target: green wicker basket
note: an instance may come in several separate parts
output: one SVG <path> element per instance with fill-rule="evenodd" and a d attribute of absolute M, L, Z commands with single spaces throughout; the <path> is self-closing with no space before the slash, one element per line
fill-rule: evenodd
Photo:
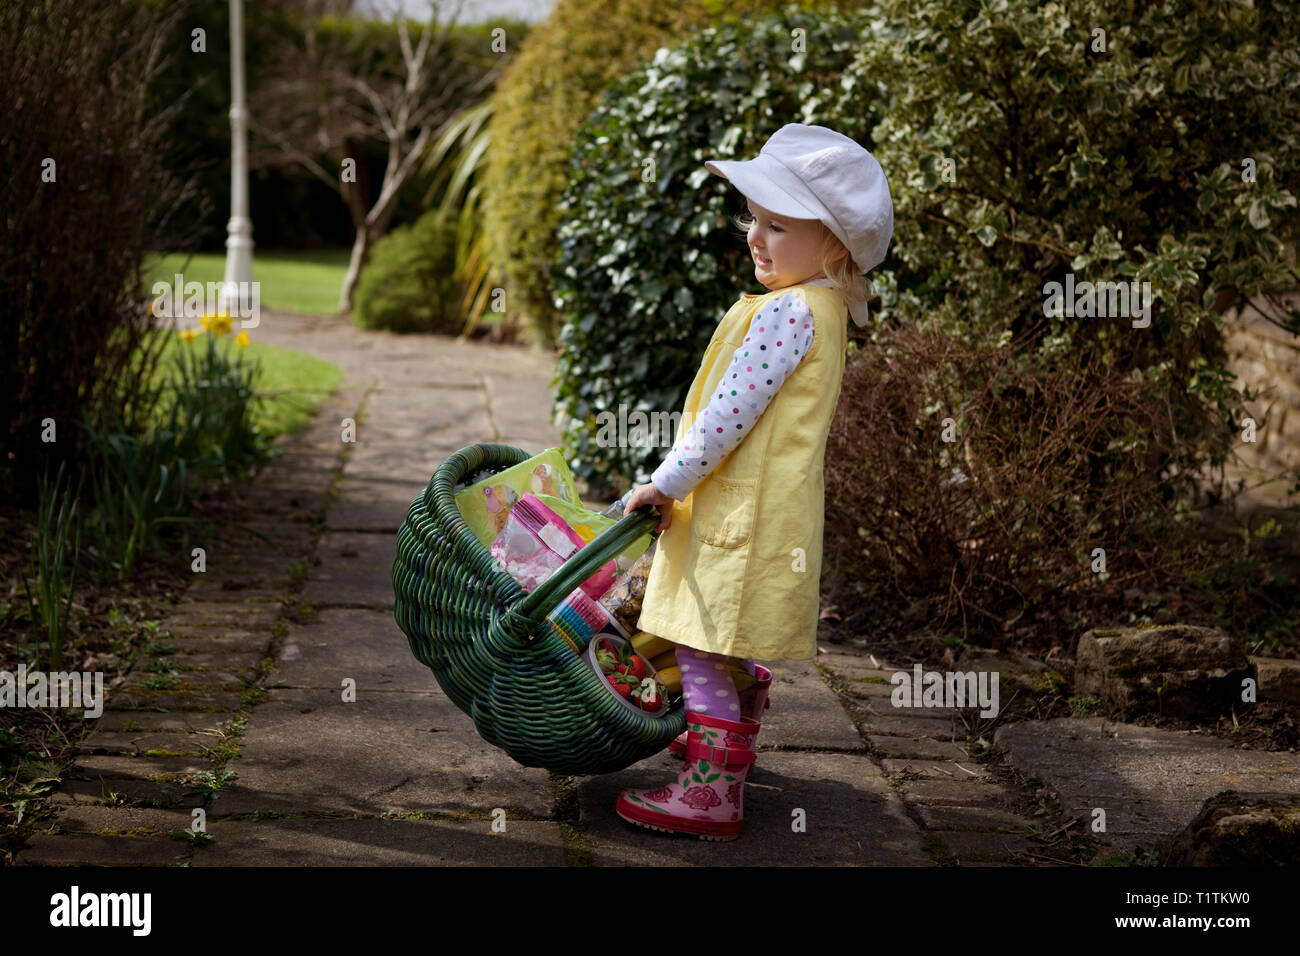
<path fill-rule="evenodd" d="M 484 469 L 494 473 L 533 457 L 520 448 L 494 443 L 477 443 L 455 452 L 436 470 L 427 486 L 416 496 L 399 531 L 392 573 L 396 618 L 416 658 L 430 668 L 447 697 L 472 718 L 480 735 L 522 764 L 574 775 L 614 772 L 663 750 L 686 726 L 682 704 L 658 718 L 629 712 L 545 616 L 601 566 L 658 525 L 658 512 L 649 504 L 625 516 L 572 556 L 530 594 L 497 566 L 497 562 L 466 524 L 455 503 L 453 488 Z"/>

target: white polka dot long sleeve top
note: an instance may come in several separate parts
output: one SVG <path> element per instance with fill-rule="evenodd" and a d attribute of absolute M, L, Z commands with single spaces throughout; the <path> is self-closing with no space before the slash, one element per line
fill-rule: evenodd
<path fill-rule="evenodd" d="M 688 431 L 679 437 L 667 457 L 651 476 L 651 481 L 662 494 L 683 501 L 750 432 L 765 409 L 811 347 L 814 333 L 813 315 L 805 300 L 796 293 L 786 293 L 756 314 L 743 341 L 707 406 Z"/>

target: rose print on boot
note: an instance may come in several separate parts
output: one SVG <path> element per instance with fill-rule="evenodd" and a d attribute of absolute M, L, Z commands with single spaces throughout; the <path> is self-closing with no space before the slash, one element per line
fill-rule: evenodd
<path fill-rule="evenodd" d="M 675 782 L 650 790 L 624 790 L 616 803 L 617 813 L 625 820 L 651 829 L 691 834 L 704 839 L 729 840 L 739 835 L 742 824 L 743 785 L 755 758 L 752 745 L 759 724 L 745 717 L 737 721 L 693 713 L 688 716 L 688 760 L 683 765 Z M 728 745 L 725 749 L 717 745 L 725 736 Z M 705 743 L 706 738 L 713 738 L 714 743 Z"/>
<path fill-rule="evenodd" d="M 697 786 L 689 789 L 680 797 L 681 802 L 696 810 L 706 810 L 721 805 L 721 800 L 715 790 L 710 786 Z"/>

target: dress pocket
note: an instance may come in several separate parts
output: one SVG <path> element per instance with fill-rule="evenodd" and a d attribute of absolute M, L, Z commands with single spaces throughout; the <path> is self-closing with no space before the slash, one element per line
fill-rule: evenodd
<path fill-rule="evenodd" d="M 691 527 L 693 536 L 703 542 L 717 547 L 730 549 L 740 547 L 750 540 L 754 522 L 756 505 L 756 479 L 736 479 L 713 475 L 701 482 L 694 491 L 691 515 Z"/>

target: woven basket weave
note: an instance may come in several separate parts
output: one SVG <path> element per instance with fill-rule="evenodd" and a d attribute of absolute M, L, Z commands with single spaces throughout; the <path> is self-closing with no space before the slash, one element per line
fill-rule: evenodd
<path fill-rule="evenodd" d="M 649 717 L 624 708 L 563 635 L 545 618 L 563 599 L 604 564 L 658 524 L 659 515 L 649 504 L 622 518 L 571 557 L 530 595 L 502 570 L 465 522 L 455 503 L 453 488 L 484 469 L 494 473 L 533 457 L 520 448 L 494 443 L 478 443 L 458 450 L 441 465 L 411 505 L 399 532 L 392 573 L 396 619 L 417 659 L 430 668 L 447 697 L 472 718 L 480 735 L 522 764 L 574 775 L 614 772 L 661 751 L 685 728 L 685 714 L 680 702 L 665 717 Z"/>

